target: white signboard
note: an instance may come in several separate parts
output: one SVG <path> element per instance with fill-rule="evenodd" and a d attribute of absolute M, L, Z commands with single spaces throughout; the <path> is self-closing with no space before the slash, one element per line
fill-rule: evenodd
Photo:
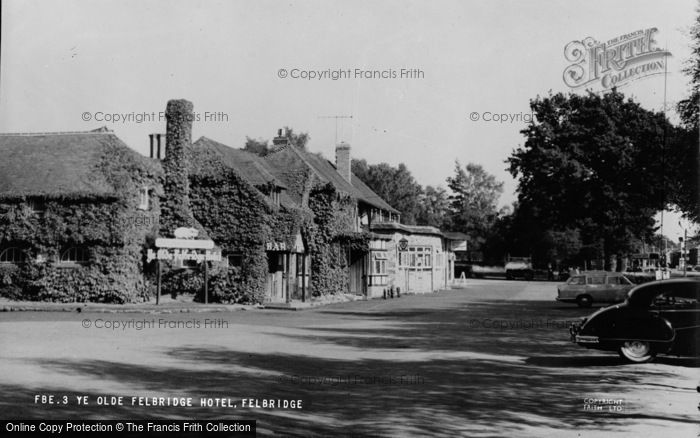
<path fill-rule="evenodd" d="M 214 241 L 210 240 L 177 239 L 167 238 L 157 238 L 155 243 L 156 247 L 161 248 L 176 248 L 199 249 L 214 249 Z"/>
<path fill-rule="evenodd" d="M 198 236 L 199 232 L 196 228 L 180 227 L 175 229 L 173 235 L 174 233 L 175 238 L 182 239 L 194 239 Z"/>
<path fill-rule="evenodd" d="M 191 260 L 199 262 L 208 261 L 221 261 L 221 251 L 215 251 L 205 250 L 204 252 L 191 249 L 175 249 L 163 248 L 156 251 L 148 248 L 147 255 L 147 261 L 150 262 L 154 260 L 167 260 L 171 261 L 186 260 Z"/>

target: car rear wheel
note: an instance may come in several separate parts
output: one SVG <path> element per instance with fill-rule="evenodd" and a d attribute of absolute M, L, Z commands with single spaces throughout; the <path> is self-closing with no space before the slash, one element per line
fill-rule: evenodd
<path fill-rule="evenodd" d="M 635 341 L 626 341 L 620 346 L 619 353 L 623 358 L 635 363 L 643 363 L 651 361 L 655 357 L 655 353 L 652 350 L 649 342 L 633 340 Z"/>
<path fill-rule="evenodd" d="M 576 301 L 579 307 L 586 308 L 591 307 L 593 300 L 591 299 L 593 298 L 588 295 L 582 295 L 577 297 Z"/>

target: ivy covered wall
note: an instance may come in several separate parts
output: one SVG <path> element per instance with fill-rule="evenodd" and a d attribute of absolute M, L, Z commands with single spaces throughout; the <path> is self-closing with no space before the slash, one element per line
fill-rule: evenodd
<path fill-rule="evenodd" d="M 353 213 L 356 201 L 350 197 L 338 192 L 332 184 L 318 182 L 309 193 L 309 207 L 313 213 L 313 223 L 307 230 L 311 260 L 311 289 L 313 296 L 344 293 L 348 291 L 349 275 L 348 251 L 353 249 L 352 243 L 355 249 L 362 249 L 368 245 L 368 236 L 354 231 Z"/>
<path fill-rule="evenodd" d="M 190 202 L 194 216 L 221 249 L 224 257 L 231 254 L 241 254 L 241 268 L 228 268 L 214 274 L 212 278 L 212 300 L 222 302 L 261 303 L 265 295 L 264 289 L 268 266 L 264 245 L 271 235 L 268 217 L 273 211 L 260 192 L 250 185 L 209 151 L 199 149 L 191 157 L 190 186 Z"/>
<path fill-rule="evenodd" d="M 100 158 L 90 170 L 96 179 L 105 179 L 114 190 L 113 195 L 65 194 L 56 193 L 35 197 L 25 195 L 7 196 L 0 199 L 0 244 L 1 248 L 18 247 L 27 254 L 26 263 L 0 265 L 0 294 L 13 299 L 38 300 L 66 302 L 113 302 L 118 303 L 142 301 L 148 297 L 149 288 L 144 278 L 143 263 L 146 240 L 156 232 L 159 210 L 157 199 L 162 173 L 159 166 L 140 157 L 113 136 L 105 136 L 109 141 L 101 142 Z M 83 247 L 88 249 L 88 262 L 83 266 L 65 267 L 58 262 L 62 251 L 70 247 Z M 139 190 L 144 187 L 151 188 L 151 208 L 148 212 L 139 211 Z M 28 200 L 39 200 L 44 205 L 40 211 L 34 211 L 29 206 Z"/>

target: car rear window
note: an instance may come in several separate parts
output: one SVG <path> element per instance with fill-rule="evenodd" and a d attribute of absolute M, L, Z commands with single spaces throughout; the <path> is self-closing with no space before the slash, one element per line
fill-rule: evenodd
<path fill-rule="evenodd" d="M 608 284 L 617 285 L 621 284 L 621 277 L 617 276 L 610 276 L 612 277 L 607 277 L 607 282 Z"/>

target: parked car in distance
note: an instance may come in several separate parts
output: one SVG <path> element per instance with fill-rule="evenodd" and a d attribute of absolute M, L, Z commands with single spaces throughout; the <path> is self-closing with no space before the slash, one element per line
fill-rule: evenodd
<path fill-rule="evenodd" d="M 617 272 L 595 271 L 585 271 L 579 274 L 575 274 L 571 275 L 567 282 L 558 286 L 558 293 L 556 301 L 576 303 L 581 307 L 589 307 L 594 303 L 615 303 L 624 301 L 628 293 L 635 285 L 621 273 Z"/>
<path fill-rule="evenodd" d="M 506 279 L 510 280 L 520 278 L 530 281 L 534 278 L 534 272 L 531 260 L 529 257 L 509 257 L 506 262 L 505 267 Z"/>
<path fill-rule="evenodd" d="M 611 351 L 618 351 L 622 357 L 632 362 L 639 363 L 650 361 L 658 354 L 674 354 L 680 356 L 699 356 L 700 345 L 697 341 L 700 331 L 700 278 L 676 278 L 666 280 L 655 281 L 639 285 L 630 291 L 626 302 L 601 309 L 577 323 L 571 324 L 570 333 L 572 341 L 583 347 Z"/>

